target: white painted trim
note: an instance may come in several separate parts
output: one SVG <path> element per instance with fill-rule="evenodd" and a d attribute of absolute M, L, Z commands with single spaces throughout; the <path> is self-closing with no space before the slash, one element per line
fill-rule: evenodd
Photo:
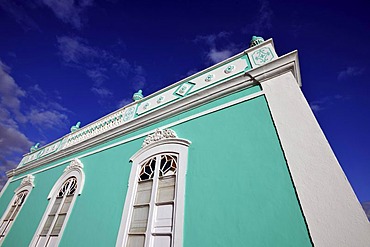
<path fill-rule="evenodd" d="M 350 246 L 363 247 L 370 247 L 370 225 L 366 216 L 337 160 L 298 85 L 293 71 L 287 70 L 279 75 L 268 80 L 264 80 L 261 84 L 265 94 L 271 113 L 287 162 L 288 166 L 311 237 L 314 246 L 334 247 L 346 247 Z"/>
<path fill-rule="evenodd" d="M 204 111 L 176 121 L 160 127 L 162 129 L 170 128 L 177 125 L 203 116 L 226 108 L 255 98 L 263 95 L 263 90 L 240 98 L 226 103 Z M 109 145 L 90 152 L 84 154 L 76 157 L 76 158 L 80 159 L 94 154 L 123 144 L 134 140 L 139 139 L 152 133 L 152 131 L 148 131 L 143 133 Z M 39 170 L 31 173 L 32 174 L 36 174 L 62 165 L 72 161 L 75 158 L 72 158 L 56 164 Z M 14 181 L 24 178 L 24 176 L 21 176 L 13 180 Z"/>
<path fill-rule="evenodd" d="M 176 192 L 174 214 L 174 221 L 173 225 L 174 229 L 173 238 L 174 247 L 181 247 L 183 242 L 184 210 L 186 173 L 188 158 L 188 147 L 191 142 L 185 139 L 173 138 L 168 139 L 163 139 L 152 143 L 142 148 L 131 157 L 132 167 L 129 180 L 128 189 L 123 210 L 119 231 L 116 244 L 116 247 L 123 247 L 127 240 L 128 231 L 130 219 L 130 214 L 131 216 L 134 201 L 134 197 L 137 186 L 137 179 L 141 163 L 145 160 L 156 155 L 163 153 L 175 153 L 178 157 L 178 163 L 176 185 Z"/>
<path fill-rule="evenodd" d="M 3 187 L 0 193 L 0 198 L 3 196 L 4 192 L 7 188 L 9 184 L 13 181 L 14 178 L 12 177 L 8 179 L 6 183 Z"/>
<path fill-rule="evenodd" d="M 14 202 L 15 201 L 18 194 L 19 193 L 23 191 L 28 191 L 28 192 L 22 206 L 13 220 L 13 221 L 9 228 L 8 232 L 11 230 L 12 226 L 16 220 L 18 216 L 26 202 L 31 192 L 34 187 L 33 181 L 32 179 L 32 183 L 24 182 L 27 177 L 33 175 L 27 175 L 26 178 L 24 178 L 20 185 L 15 189 L 14 194 L 12 198 L 2 216 L 0 219 L 0 226 L 5 218 Z M 5 240 L 7 236 L 6 236 L 0 241 L 0 245 L 1 247 L 4 240 Z M 6 185 L 7 186 L 9 182 L 10 179 L 9 179 Z"/>
<path fill-rule="evenodd" d="M 82 192 L 84 185 L 85 179 L 85 175 L 83 170 L 83 166 L 82 162 L 77 159 L 73 159 L 68 167 L 64 171 L 60 178 L 56 182 L 49 193 L 47 197 L 49 201 L 48 205 L 41 220 L 29 246 L 31 247 L 36 246 L 40 233 L 45 223 L 49 213 L 53 206 L 56 199 L 56 196 L 64 182 L 68 179 L 72 177 L 76 177 L 77 181 L 77 190 L 75 195 L 74 195 L 67 214 L 62 227 L 59 233 L 56 244 L 59 244 L 63 234 L 72 210 L 74 205 L 77 198 Z"/>

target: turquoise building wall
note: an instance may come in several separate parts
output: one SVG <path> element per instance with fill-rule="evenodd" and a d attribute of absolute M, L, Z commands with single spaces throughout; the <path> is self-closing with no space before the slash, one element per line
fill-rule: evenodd
<path fill-rule="evenodd" d="M 195 246 L 311 246 L 310 240 L 273 122 L 264 95 L 185 121 L 181 120 L 261 90 L 256 86 L 213 101 L 107 142 L 63 158 L 23 174 L 19 174 L 15 179 L 32 172 L 56 165 L 52 168 L 35 174 L 35 185 L 5 240 L 2 246 L 28 246 L 36 230 L 48 204 L 47 196 L 54 184 L 62 174 L 64 169 L 70 163 L 62 161 L 78 157 L 84 165 L 84 170 L 86 177 L 84 188 L 73 207 L 59 246 L 115 246 L 127 189 L 129 176 L 131 169 L 129 158 L 140 149 L 144 136 L 104 150 L 110 145 L 172 123 L 172 128 L 180 137 L 191 141 L 186 179 L 184 246 L 188 247 Z M 0 213 L 4 212 L 14 194 L 14 190 L 20 185 L 20 179 L 9 184 L 0 201 Z M 94 153 L 98 149 L 105 149 Z"/>

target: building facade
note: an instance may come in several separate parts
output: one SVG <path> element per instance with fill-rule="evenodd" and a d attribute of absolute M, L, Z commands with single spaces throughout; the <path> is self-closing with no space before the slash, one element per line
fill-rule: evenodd
<path fill-rule="evenodd" d="M 41 148 L 36 145 L 24 157 L 16 169 L 6 172 L 9 179 L 1 193 L 0 204 L 0 246 L 69 246 L 186 247 L 203 246 L 370 246 L 370 224 L 300 89 L 301 83 L 297 51 L 281 56 L 277 55 L 272 41 L 254 37 L 250 48 L 228 59 L 145 97 L 139 92 L 134 95 L 132 103 L 85 126 L 74 125 L 69 134 Z"/>

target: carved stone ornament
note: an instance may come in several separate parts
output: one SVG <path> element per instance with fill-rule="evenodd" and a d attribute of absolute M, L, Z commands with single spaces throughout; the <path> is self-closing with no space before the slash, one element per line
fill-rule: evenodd
<path fill-rule="evenodd" d="M 163 139 L 173 138 L 177 138 L 177 136 L 176 132 L 170 129 L 163 129 L 165 130 L 160 129 L 156 129 L 154 133 L 147 136 L 144 141 L 142 145 L 142 147 L 144 147 L 150 144 Z"/>
<path fill-rule="evenodd" d="M 83 165 L 81 161 L 80 160 L 76 158 L 77 159 L 73 159 L 70 164 L 71 165 L 69 165 L 65 168 L 64 172 L 67 172 L 71 170 L 78 169 L 83 169 Z"/>
<path fill-rule="evenodd" d="M 21 187 L 29 185 L 33 187 L 34 187 L 34 181 L 35 177 L 32 175 L 30 174 L 28 175 L 24 178 L 22 179 L 20 187 L 21 185 Z"/>

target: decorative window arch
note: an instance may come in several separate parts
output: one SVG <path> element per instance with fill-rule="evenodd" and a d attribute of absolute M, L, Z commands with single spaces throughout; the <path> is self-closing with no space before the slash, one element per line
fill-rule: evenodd
<path fill-rule="evenodd" d="M 27 198 L 34 186 L 34 176 L 32 175 L 27 175 L 21 182 L 20 186 L 14 191 L 15 195 L 13 197 L 0 221 L 1 222 L 0 229 L 0 245 L 2 243 L 19 213 Z"/>
<path fill-rule="evenodd" d="M 147 136 L 140 150 L 131 157 L 132 168 L 129 180 L 129 186 L 126 198 L 118 237 L 116 247 L 178 247 L 182 246 L 183 225 L 185 186 L 185 177 L 187 164 L 189 141 L 184 139 L 179 139 L 174 131 L 169 129 L 162 130 L 158 129 L 152 134 Z"/>
<path fill-rule="evenodd" d="M 49 203 L 31 243 L 30 246 L 42 247 L 47 246 L 58 246 L 72 209 L 77 197 L 76 195 L 80 195 L 83 189 L 85 178 L 83 170 L 83 165 L 79 159 L 75 159 L 65 168 L 64 172 L 54 185 L 47 198 Z"/>

